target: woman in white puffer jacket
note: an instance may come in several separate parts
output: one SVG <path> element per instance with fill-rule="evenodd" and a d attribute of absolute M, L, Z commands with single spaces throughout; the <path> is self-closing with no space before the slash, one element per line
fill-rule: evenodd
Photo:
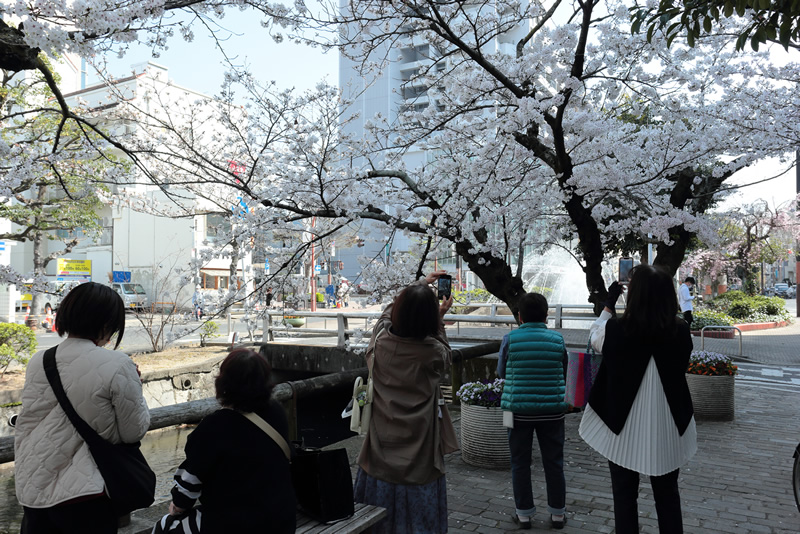
<path fill-rule="evenodd" d="M 15 436 L 15 472 L 17 497 L 24 508 L 22 533 L 104 534 L 117 532 L 117 519 L 105 490 L 103 479 L 86 444 L 60 407 L 43 369 L 43 350 L 34 355 L 27 367 L 21 412 L 17 421 Z M 104 438 L 114 443 L 139 441 L 150 427 L 149 411 L 143 398 L 141 381 L 137 367 L 125 353 L 102 348 L 116 337 L 115 348 L 119 347 L 125 328 L 125 308 L 121 297 L 108 286 L 90 282 L 75 287 L 63 300 L 56 316 L 56 328 L 60 336 L 68 336 L 56 349 L 56 365 L 68 398 L 80 417 Z"/>

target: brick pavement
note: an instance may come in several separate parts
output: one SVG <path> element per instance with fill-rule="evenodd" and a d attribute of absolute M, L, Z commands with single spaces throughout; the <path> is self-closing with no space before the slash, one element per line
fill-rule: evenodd
<path fill-rule="evenodd" d="M 686 534 L 797 534 L 800 530 L 800 515 L 794 503 L 791 478 L 794 449 L 800 440 L 800 387 L 765 387 L 736 382 L 736 421 L 722 423 L 698 422 L 698 453 L 681 471 L 679 483 L 683 505 L 684 526 Z M 478 468 L 466 464 L 457 452 L 446 457 L 450 534 L 475 533 L 491 534 L 516 531 L 511 519 L 514 509 L 510 471 Z M 580 414 L 567 416 L 565 452 L 568 522 L 562 533 L 569 534 L 610 533 L 614 531 L 613 506 L 607 461 L 583 442 L 577 434 Z M 552 532 L 546 510 L 544 478 L 539 455 L 534 445 L 533 468 L 533 485 L 535 501 L 539 510 L 530 532 Z M 648 481 L 643 477 L 639 501 L 641 533 L 658 534 L 656 514 Z M 333 446 L 346 446 L 354 462 L 363 438 L 355 437 Z M 455 427 L 460 431 L 460 412 L 456 407 L 453 411 Z"/>
<path fill-rule="evenodd" d="M 750 533 L 793 534 L 800 532 L 800 514 L 794 504 L 791 481 L 792 454 L 800 438 L 800 387 L 794 391 L 738 385 L 736 393 L 736 420 L 730 423 L 698 422 L 698 453 L 681 471 L 680 484 L 686 533 Z M 510 472 L 477 468 L 467 465 L 457 453 L 447 457 L 450 533 L 498 533 L 516 529 L 510 518 L 514 508 Z M 565 451 L 565 469 L 569 521 L 563 533 L 609 533 L 613 531 L 613 506 L 606 460 L 587 446 L 577 434 L 580 415 L 569 415 L 567 421 Z M 534 446 L 533 474 L 535 500 L 539 509 L 532 532 L 550 531 L 540 459 Z M 658 533 L 657 521 L 649 485 L 644 478 L 640 495 L 640 520 L 643 533 Z"/>

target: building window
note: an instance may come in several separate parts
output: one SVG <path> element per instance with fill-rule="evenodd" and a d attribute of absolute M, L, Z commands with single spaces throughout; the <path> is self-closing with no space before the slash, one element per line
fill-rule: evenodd
<path fill-rule="evenodd" d="M 201 287 L 204 289 L 217 289 L 217 277 L 208 275 L 204 273 L 202 275 L 202 282 Z"/>
<path fill-rule="evenodd" d="M 222 236 L 231 234 L 231 226 L 229 217 L 218 214 L 208 214 L 206 217 L 206 240 L 209 242 L 215 242 Z"/>

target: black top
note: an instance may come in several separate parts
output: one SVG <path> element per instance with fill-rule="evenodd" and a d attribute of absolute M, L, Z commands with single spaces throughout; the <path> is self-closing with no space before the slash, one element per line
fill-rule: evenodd
<path fill-rule="evenodd" d="M 198 495 L 202 508 L 201 532 L 210 534 L 236 532 L 290 533 L 295 531 L 296 504 L 289 463 L 280 447 L 256 425 L 237 412 L 227 409 L 222 409 L 207 416 L 188 437 L 185 448 L 186 458 L 175 474 L 176 485 L 171 492 L 175 506 L 187 509 L 192 507 Z M 273 401 L 268 410 L 256 412 L 288 440 L 288 423 L 281 407 Z"/>
<path fill-rule="evenodd" d="M 693 346 L 688 325 L 679 319 L 675 335 L 671 338 L 661 342 L 630 339 L 625 333 L 619 318 L 610 318 L 606 324 L 605 339 L 602 349 L 603 359 L 588 401 L 592 408 L 609 428 L 617 435 L 622 431 L 642 381 L 651 357 L 655 358 L 656 365 L 670 410 L 680 435 L 683 435 L 693 416 L 693 407 L 685 376 Z"/>

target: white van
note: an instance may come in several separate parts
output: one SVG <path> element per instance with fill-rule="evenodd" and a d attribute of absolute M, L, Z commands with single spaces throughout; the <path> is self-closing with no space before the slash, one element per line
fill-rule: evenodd
<path fill-rule="evenodd" d="M 111 287 L 121 296 L 126 308 L 133 309 L 137 311 L 143 311 L 149 307 L 149 301 L 145 291 L 141 284 L 135 283 L 113 283 Z"/>

